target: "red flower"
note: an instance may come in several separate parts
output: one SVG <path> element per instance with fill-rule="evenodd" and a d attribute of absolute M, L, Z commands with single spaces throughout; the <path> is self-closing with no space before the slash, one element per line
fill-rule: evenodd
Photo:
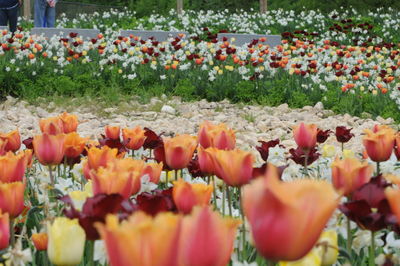
<path fill-rule="evenodd" d="M 274 147 L 280 143 L 280 141 L 279 139 L 275 139 L 267 142 L 263 141 L 259 141 L 260 144 L 261 142 L 261 146 L 257 146 L 256 148 L 258 152 L 259 152 L 261 156 L 264 161 L 267 161 L 269 156 L 269 149 L 273 147 Z"/>
<path fill-rule="evenodd" d="M 290 159 L 291 159 L 298 164 L 305 166 L 305 157 L 306 159 L 305 153 L 302 148 L 298 147 L 299 148 L 293 149 L 293 148 L 289 150 L 289 152 L 291 155 Z M 318 153 L 316 148 L 314 147 L 308 151 L 307 166 L 310 165 L 320 157 L 320 153 Z"/>
<path fill-rule="evenodd" d="M 324 143 L 330 135 L 333 132 L 330 130 L 324 130 L 326 131 L 319 129 L 318 128 L 317 138 L 317 142 L 320 143 Z"/>
<path fill-rule="evenodd" d="M 336 126 L 336 130 L 335 134 L 337 141 L 341 143 L 345 143 L 349 141 L 354 135 L 355 134 L 351 133 L 352 128 L 348 129 L 346 127 L 342 126 L 338 126 L 337 128 Z"/>
<path fill-rule="evenodd" d="M 173 200 L 172 195 L 172 188 L 165 190 L 156 190 L 153 194 L 146 192 L 141 194 L 137 196 L 137 203 L 138 209 L 145 212 L 150 215 L 155 216 L 159 213 L 168 211 L 177 212 L 177 209 Z"/>
<path fill-rule="evenodd" d="M 161 136 L 164 134 L 162 133 L 159 135 L 158 135 L 153 131 L 148 128 L 144 128 L 145 132 L 144 134 L 146 138 L 143 145 L 143 149 L 154 149 L 159 146 L 162 145 L 163 142 Z"/>

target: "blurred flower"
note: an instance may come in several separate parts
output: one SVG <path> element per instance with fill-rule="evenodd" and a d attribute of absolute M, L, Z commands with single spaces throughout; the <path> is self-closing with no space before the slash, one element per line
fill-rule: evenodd
<path fill-rule="evenodd" d="M 322 151 L 322 155 L 323 157 L 327 157 L 330 158 L 335 156 L 336 154 L 336 150 L 334 146 L 333 145 L 329 145 L 327 144 L 323 146 Z"/>
<path fill-rule="evenodd" d="M 63 134 L 59 135 L 50 135 L 45 133 L 42 135 L 36 135 L 33 140 L 34 152 L 36 157 L 42 165 L 56 165 L 61 163 L 64 157 L 65 150 L 64 141 L 65 137 Z"/>
<path fill-rule="evenodd" d="M 194 206 L 201 205 L 208 205 L 210 201 L 213 190 L 213 186 L 199 183 L 193 184 L 186 182 L 181 179 L 174 182 L 173 193 L 173 198 L 178 210 L 185 214 L 189 214 L 192 210 Z"/>
<path fill-rule="evenodd" d="M 36 233 L 32 234 L 31 238 L 34 245 L 36 249 L 36 250 L 41 251 L 47 250 L 48 241 L 48 237 L 47 233 L 43 232 L 41 233 Z"/>
<path fill-rule="evenodd" d="M 59 114 L 59 118 L 62 122 L 63 126 L 63 133 L 67 134 L 70 133 L 75 132 L 77 131 L 78 123 L 78 119 L 76 115 L 69 114 L 66 112 L 65 112 L 60 115 Z"/>
<path fill-rule="evenodd" d="M 204 121 L 200 126 L 198 134 L 198 138 L 200 145 L 204 148 L 214 147 L 218 149 L 226 150 L 230 150 L 235 148 L 236 143 L 236 139 L 235 134 L 233 130 L 228 128 L 225 124 L 221 123 L 222 124 L 215 125 L 208 121 Z"/>
<path fill-rule="evenodd" d="M 158 184 L 160 180 L 160 176 L 163 168 L 163 164 L 162 162 L 160 163 L 146 163 L 144 166 L 143 170 L 142 175 L 148 175 L 149 177 L 149 181 L 155 184 Z"/>
<path fill-rule="evenodd" d="M 372 131 L 367 129 L 364 131 L 366 135 L 363 139 L 363 143 L 367 153 L 370 159 L 376 162 L 380 162 L 387 161 L 390 157 L 393 151 L 395 142 L 395 134 L 394 130 L 388 127 L 381 127 L 375 126 Z"/>
<path fill-rule="evenodd" d="M 299 147 L 300 148 L 304 150 L 310 150 L 316 146 L 317 140 L 318 129 L 316 125 L 312 124 L 307 124 L 301 123 L 301 124 L 294 127 L 293 129 L 293 133 L 295 141 Z"/>
<path fill-rule="evenodd" d="M 148 149 L 154 149 L 163 143 L 161 136 L 163 134 L 158 135 L 153 131 L 148 128 L 144 128 L 145 132 L 145 137 L 146 137 L 143 147 L 145 150 Z"/>
<path fill-rule="evenodd" d="M 21 138 L 18 130 L 15 130 L 8 133 L 1 133 L 0 131 L 0 140 L 6 141 L 4 148 L 5 152 L 6 152 L 10 151 L 15 152 L 19 150 L 21 145 Z"/>
<path fill-rule="evenodd" d="M 350 158 L 355 158 L 355 155 L 353 151 L 352 150 L 344 149 L 343 150 L 342 154 L 343 158 L 343 159 Z"/>
<path fill-rule="evenodd" d="M 71 159 L 79 157 L 81 155 L 85 148 L 86 142 L 89 140 L 86 138 L 81 138 L 78 133 L 74 132 L 68 134 L 67 135 L 66 133 L 64 141 L 65 149 L 65 155 L 67 158 L 71 158 Z"/>
<path fill-rule="evenodd" d="M 40 119 L 39 123 L 40 129 L 43 134 L 56 135 L 63 134 L 64 132 L 64 125 L 62 120 L 58 117 L 48 117 L 50 118 Z"/>
<path fill-rule="evenodd" d="M 24 204 L 24 199 L 25 183 L 21 182 L 14 182 L 12 183 L 0 183 L 0 209 L 3 213 L 7 212 L 10 216 L 11 220 L 12 219 L 20 215 L 23 211 L 25 207 Z"/>
<path fill-rule="evenodd" d="M 155 216 L 159 213 L 164 212 L 173 212 L 177 211 L 176 206 L 172 197 L 172 192 L 173 188 L 165 190 L 157 190 L 152 193 L 145 192 L 138 195 L 136 199 L 137 203 L 138 209 L 148 214 L 148 215 Z"/>
<path fill-rule="evenodd" d="M 4 250 L 5 249 L 9 246 L 10 236 L 10 228 L 9 215 L 8 213 L 4 213 L 1 209 L 0 212 L 0 250 Z M 11 229 L 14 230 L 14 228 Z"/>
<path fill-rule="evenodd" d="M 279 139 L 275 139 L 267 142 L 263 141 L 259 141 L 260 144 L 261 142 L 261 146 L 257 146 L 256 148 L 258 152 L 259 152 L 261 156 L 264 161 L 267 161 L 269 156 L 269 149 L 278 145 L 279 145 L 280 141 Z"/>
<path fill-rule="evenodd" d="M 22 181 L 25 174 L 26 168 L 29 162 L 27 156 L 24 152 L 19 152 L 16 156 L 13 152 L 9 152 L 4 155 L 5 156 L 0 156 L 0 182 L 9 183 L 11 182 Z"/>
<path fill-rule="evenodd" d="M 341 160 L 337 157 L 333 163 L 331 167 L 332 171 L 332 182 L 335 188 L 341 193 L 348 196 L 354 191 L 366 183 L 368 183 L 372 175 L 373 171 L 373 167 L 366 162 L 360 162 L 359 160 L 352 158 L 348 158 Z"/>
<path fill-rule="evenodd" d="M 319 253 L 318 250 L 314 249 L 313 248 L 310 252 L 299 260 L 293 261 L 283 261 L 279 262 L 279 266 L 321 266 L 322 261 Z"/>
<path fill-rule="evenodd" d="M 273 261 L 282 260 L 298 260 L 307 254 L 317 242 L 323 229 L 336 208 L 338 204 L 338 196 L 335 192 L 331 184 L 323 181 L 304 179 L 288 182 L 279 181 L 278 173 L 277 169 L 270 168 L 265 177 L 256 179 L 249 185 L 244 187 L 243 196 L 243 203 L 244 212 L 250 224 L 255 246 L 262 256 Z"/>
<path fill-rule="evenodd" d="M 115 140 L 119 140 L 120 138 L 120 127 L 118 126 L 111 126 L 107 125 L 105 128 L 105 136 L 110 139 Z"/>
<path fill-rule="evenodd" d="M 224 182 L 230 186 L 241 186 L 248 183 L 251 180 L 252 176 L 254 159 L 252 154 L 238 149 L 233 150 L 215 150 L 211 152 L 215 153 L 211 156 L 213 156 L 215 171 L 216 175 L 220 178 L 224 180 Z"/>
<path fill-rule="evenodd" d="M 89 174 L 91 170 L 96 170 L 100 168 L 101 167 L 106 167 L 108 163 L 112 162 L 117 159 L 117 155 L 118 151 L 117 149 L 112 149 L 106 146 L 104 146 L 100 148 L 94 147 L 92 147 L 87 150 L 87 162 L 84 163 L 84 175 L 86 179 L 90 179 L 90 175 Z"/>
<path fill-rule="evenodd" d="M 330 130 L 325 130 L 325 131 L 318 128 L 317 137 L 317 142 L 320 143 L 324 143 L 330 135 L 333 132 Z"/>
<path fill-rule="evenodd" d="M 198 157 L 198 161 L 199 167 L 201 171 L 204 175 L 211 175 L 215 174 L 214 155 L 216 153 L 217 149 L 212 147 L 210 148 L 205 149 L 200 146 L 197 149 Z"/>
<path fill-rule="evenodd" d="M 49 221 L 47 225 L 48 239 L 48 249 L 47 249 L 49 260 L 55 265 L 76 265 L 80 263 L 82 259 L 84 251 L 85 243 L 85 233 L 78 223 L 77 219 L 72 220 L 64 217 L 57 217 L 51 225 Z"/>

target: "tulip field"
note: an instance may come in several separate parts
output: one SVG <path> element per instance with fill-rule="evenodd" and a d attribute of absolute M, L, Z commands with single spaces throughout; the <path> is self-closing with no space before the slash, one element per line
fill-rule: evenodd
<path fill-rule="evenodd" d="M 73 97 L 102 97 L 117 104 L 121 99 L 134 95 L 147 99 L 165 94 L 179 96 L 186 100 L 206 99 L 212 101 L 228 99 L 234 102 L 249 102 L 267 105 L 279 105 L 286 102 L 292 107 L 301 107 L 322 102 L 325 108 L 338 112 L 359 116 L 367 114 L 400 120 L 399 107 L 400 101 L 398 29 L 400 17 L 397 11 L 379 9 L 362 16 L 354 10 L 342 10 L 325 15 L 316 11 L 305 11 L 297 13 L 291 11 L 275 10 L 262 14 L 245 12 L 233 13 L 226 11 L 203 11 L 199 12 L 189 11 L 178 17 L 172 11 L 170 16 L 153 15 L 139 19 L 130 11 L 113 11 L 88 15 L 78 15 L 76 19 L 59 18 L 57 25 L 61 27 L 99 29 L 102 33 L 89 41 L 73 33 L 66 37 L 43 38 L 30 35 L 31 21 L 22 22 L 22 28 L 14 36 L 6 30 L 0 32 L 0 69 L 1 96 L 12 95 L 33 101 L 38 97 L 57 95 Z M 277 34 L 282 36 L 282 44 L 272 48 L 257 39 L 247 46 L 235 47 L 228 38 L 218 39 L 217 34 L 223 32 Z M 135 36 L 120 36 L 120 29 L 144 29 L 188 32 L 188 36 L 181 36 L 162 42 L 153 39 L 142 40 Z"/>
<path fill-rule="evenodd" d="M 155 128 L 119 126 L 121 121 L 98 123 L 104 133 L 87 137 L 82 131 L 84 121 L 73 112 L 44 118 L 42 111 L 37 122 L 41 131 L 28 135 L 18 129 L 6 132 L 0 126 L 0 265 L 66 266 L 70 265 L 109 266 L 257 266 L 400 265 L 400 133 L 399 126 L 377 123 L 358 134 L 347 124 L 325 129 L 300 117 L 293 128 L 286 127 L 281 139 L 258 139 L 257 145 L 242 147 L 237 138 L 242 132 L 223 123 L 200 122 L 193 135 L 182 132 L 158 132 Z M 387 118 L 400 122 L 400 16 L 398 11 L 378 9 L 365 14 L 343 9 L 326 14 L 311 10 L 301 12 L 272 10 L 265 13 L 217 11 L 186 11 L 179 16 L 172 11 L 167 17 L 156 13 L 139 19 L 132 11 L 125 10 L 79 15 L 73 20 L 60 15 L 56 23 L 58 27 L 99 29 L 101 33 L 90 40 L 71 32 L 68 36 L 47 38 L 31 34 L 32 22 L 21 20 L 18 32 L 0 31 L 0 101 L 10 96 L 32 103 L 41 99 L 53 104 L 56 97 L 72 98 L 87 97 L 115 106 L 128 99 L 147 101 L 153 97 L 179 96 L 184 101 L 206 100 L 275 106 L 285 104 L 297 108 L 323 104 L 318 108 L 360 117 Z M 234 46 L 234 40 L 217 37 L 219 33 L 273 34 L 282 36 L 281 45 L 269 47 L 264 36 L 244 46 Z M 122 28 L 188 32 L 162 42 L 152 38 L 145 40 L 133 35 L 121 37 Z M 359 149 L 351 151 L 349 143 L 356 138 L 361 140 Z M 179 117 L 179 111 L 168 105 L 174 114 Z M 6 116 L 0 120 L 18 121 Z M 287 145 L 289 137 L 296 146 Z"/>
<path fill-rule="evenodd" d="M 249 152 L 236 147 L 236 132 L 224 124 L 215 124 L 205 121 L 200 125 L 197 136 L 178 133 L 168 138 L 160 132 L 138 126 L 130 128 L 109 125 L 104 128 L 104 133 L 94 140 L 79 136 L 79 118 L 75 115 L 64 113 L 59 116 L 39 119 L 41 134 L 23 139 L 18 130 L 0 133 L 0 236 L 1 260 L 7 265 L 251 265 L 398 265 L 400 261 L 397 236 L 400 218 L 400 181 L 397 161 L 400 157 L 400 134 L 389 126 L 377 125 L 363 133 L 363 154 L 355 154 L 345 146 L 354 136 L 352 129 L 341 126 L 333 129 L 319 128 L 313 124 L 298 123 L 291 133 L 298 147 L 290 148 L 283 147 L 279 139 L 259 141 L 259 145 Z M 333 138 L 341 149 L 323 143 Z"/>

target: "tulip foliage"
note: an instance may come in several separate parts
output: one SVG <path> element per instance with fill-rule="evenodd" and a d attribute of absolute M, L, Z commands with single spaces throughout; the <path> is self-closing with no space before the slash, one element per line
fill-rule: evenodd
<path fill-rule="evenodd" d="M 3 152 L 0 156 L 0 246 L 9 264 L 64 265 L 211 265 L 222 266 L 231 263 L 254 263 L 258 265 L 327 265 L 346 262 L 355 265 L 374 265 L 379 259 L 396 265 L 396 235 L 400 230 L 400 177 L 396 177 L 399 133 L 387 126 L 377 125 L 365 131 L 362 141 L 365 152 L 359 156 L 344 148 L 354 139 L 351 130 L 341 126 L 334 129 L 323 129 L 313 124 L 301 123 L 293 128 L 293 140 L 297 147 L 286 148 L 279 140 L 259 140 L 260 144 L 251 151 L 245 151 L 237 147 L 235 131 L 224 124 L 215 125 L 207 120 L 201 125 L 197 136 L 177 135 L 169 138 L 143 127 L 123 128 L 111 125 L 104 128 L 105 133 L 96 140 L 79 136 L 79 121 L 76 116 L 64 113 L 60 116 L 41 120 L 40 127 L 42 133 L 24 141 L 25 148 L 21 149 L 21 137 L 18 131 L 0 134 L 11 138 L 13 145 L 2 145 Z M 379 248 L 381 238 L 387 238 L 383 248 Z"/>

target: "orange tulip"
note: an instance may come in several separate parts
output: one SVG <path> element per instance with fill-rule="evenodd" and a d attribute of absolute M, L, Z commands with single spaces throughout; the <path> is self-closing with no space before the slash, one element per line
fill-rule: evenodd
<path fill-rule="evenodd" d="M 9 245 L 10 235 L 9 213 L 2 213 L 1 209 L 0 211 L 0 250 L 6 249 Z"/>
<path fill-rule="evenodd" d="M 6 150 L 5 150 L 8 140 L 6 140 L 0 139 L 0 156 L 4 155 L 6 152 Z"/>
<path fill-rule="evenodd" d="M 225 124 L 222 123 L 218 125 L 215 125 L 208 121 L 204 121 L 200 126 L 200 129 L 198 135 L 199 143 L 203 148 L 214 147 L 219 149 L 223 149 L 230 150 L 235 148 L 236 143 L 236 139 L 235 134 L 233 130 L 228 128 Z"/>
<path fill-rule="evenodd" d="M 150 181 L 151 182 L 157 184 L 159 183 L 160 178 L 163 167 L 163 163 L 161 162 L 159 163 L 149 163 L 145 164 L 142 175 L 149 175 Z"/>
<path fill-rule="evenodd" d="M 56 135 L 64 133 L 64 126 L 62 120 L 58 117 L 49 117 L 51 118 L 41 119 L 39 122 L 40 129 L 42 133 L 46 133 L 52 135 Z"/>
<path fill-rule="evenodd" d="M 7 151 L 11 151 L 15 152 L 19 150 L 21 145 L 21 138 L 18 130 L 14 130 L 14 131 L 7 133 L 0 133 L 0 140 L 6 141 L 4 149 L 7 153 Z M 0 151 L 1 153 L 1 148 Z"/>
<path fill-rule="evenodd" d="M 22 152 L 24 153 L 28 169 L 29 168 L 31 168 L 33 163 L 33 150 L 29 149 L 25 150 Z"/>
<path fill-rule="evenodd" d="M 68 114 L 67 112 L 63 112 L 59 117 L 62 122 L 63 126 L 63 133 L 67 134 L 72 132 L 76 132 L 77 131 L 78 123 L 78 118 L 76 115 Z"/>
<path fill-rule="evenodd" d="M 250 224 L 253 238 L 257 249 L 262 256 L 273 261 L 286 260 L 284 261 L 298 260 L 307 254 L 315 244 L 329 219 L 338 205 L 339 201 L 332 185 L 325 181 L 306 179 L 301 179 L 290 182 L 283 182 L 279 180 L 277 167 L 270 166 L 265 177 L 256 179 L 249 185 L 244 188 L 243 195 L 243 203 L 244 212 Z"/>
<path fill-rule="evenodd" d="M 35 155 L 39 161 L 43 165 L 56 165 L 61 163 L 63 159 L 65 150 L 64 141 L 65 137 L 63 134 L 57 135 L 50 135 L 45 133 L 42 135 L 38 135 L 34 137 L 33 142 L 34 151 Z"/>
<path fill-rule="evenodd" d="M 26 166 L 27 168 L 28 160 L 29 158 L 26 157 L 25 152 L 20 152 L 16 155 L 11 152 L 9 152 L 5 155 L 0 157 L 0 182 L 9 183 L 18 181 L 22 181 L 25 174 Z"/>
<path fill-rule="evenodd" d="M 183 218 L 182 227 L 180 236 L 179 255 L 179 265 L 186 265 L 197 266 L 208 265 L 223 266 L 228 264 L 234 247 L 234 242 L 236 235 L 236 230 L 241 221 L 231 218 L 223 218 L 219 213 L 215 212 L 208 206 L 194 207 L 192 214 Z"/>
<path fill-rule="evenodd" d="M 105 133 L 106 137 L 110 139 L 117 140 L 120 138 L 120 127 L 118 126 L 106 126 L 105 129 Z"/>
<path fill-rule="evenodd" d="M 145 130 L 144 130 L 139 126 L 136 127 L 132 129 L 130 129 L 124 128 L 126 129 L 122 129 L 122 133 L 124 144 L 125 142 L 125 147 L 132 150 L 136 150 L 140 149 L 143 145 L 146 138 L 145 134 Z"/>
<path fill-rule="evenodd" d="M 21 182 L 15 182 L 13 183 L 0 183 L 0 211 L 9 213 L 10 217 L 14 218 L 20 215 L 24 209 L 24 196 L 25 184 Z"/>
<path fill-rule="evenodd" d="M 392 153 L 394 147 L 395 141 L 395 131 L 387 126 L 375 126 L 372 131 L 367 129 L 364 131 L 366 135 L 363 139 L 363 143 L 367 153 L 369 157 L 372 161 L 379 162 L 387 161 L 390 157 Z"/>
<path fill-rule="evenodd" d="M 360 187 L 364 184 L 369 182 L 370 179 L 373 172 L 373 167 L 366 162 L 361 162 L 354 158 L 347 158 L 343 160 L 336 158 L 334 162 L 331 167 L 332 171 L 332 182 L 335 188 L 342 193 L 347 196 Z"/>
<path fill-rule="evenodd" d="M 81 138 L 78 133 L 74 132 L 73 132 L 66 135 L 65 136 L 64 144 L 65 146 L 65 156 L 68 158 L 76 158 L 81 155 L 85 147 L 86 143 L 88 139 L 86 138 Z"/>
<path fill-rule="evenodd" d="M 193 154 L 197 146 L 197 138 L 193 136 L 187 135 L 179 135 L 173 138 L 164 138 L 164 144 L 165 156 L 166 164 L 172 169 L 176 170 L 186 168 L 193 156 Z"/>
<path fill-rule="evenodd" d="M 213 155 L 214 161 L 215 171 L 217 176 L 222 179 L 230 186 L 241 186 L 248 183 L 252 177 L 254 158 L 252 154 L 238 149 L 233 150 L 215 150 Z"/>
<path fill-rule="evenodd" d="M 92 170 L 91 174 L 91 178 L 93 183 L 93 191 L 94 195 L 103 193 L 108 194 L 112 194 L 117 193 L 121 195 L 125 198 L 128 198 L 133 195 L 140 191 L 141 183 L 141 178 L 143 170 L 144 165 L 144 161 L 134 160 L 130 158 L 126 158 L 110 163 L 106 168 L 100 167 L 96 172 Z"/>
<path fill-rule="evenodd" d="M 162 213 L 153 218 L 141 212 L 136 212 L 127 220 L 120 223 L 118 217 L 114 215 L 107 216 L 105 224 L 97 223 L 96 226 L 105 244 L 109 260 L 111 266 L 162 266 L 177 265 L 176 261 L 178 248 L 179 232 L 181 217 L 170 213 Z"/>
<path fill-rule="evenodd" d="M 89 169 L 93 169 L 96 170 L 100 167 L 106 167 L 108 163 L 113 161 L 117 159 L 117 155 L 118 151 L 117 149 L 112 149 L 107 146 L 104 146 L 100 148 L 95 147 L 91 147 L 91 148 L 87 150 L 88 155 L 87 156 L 88 160 L 87 164 L 88 164 Z"/>
<path fill-rule="evenodd" d="M 173 192 L 172 193 L 173 199 L 179 211 L 185 214 L 191 213 L 193 207 L 197 205 L 208 205 L 210 201 L 213 190 L 213 185 L 199 184 L 201 183 L 195 184 L 188 183 L 180 179 L 174 182 Z"/>
<path fill-rule="evenodd" d="M 40 251 L 47 250 L 48 241 L 48 237 L 47 233 L 35 233 L 34 235 L 33 233 L 31 238 L 34 245 L 36 249 L 36 250 Z"/>
<path fill-rule="evenodd" d="M 302 123 L 299 125 L 294 127 L 294 128 L 293 132 L 295 141 L 299 147 L 305 150 L 307 150 L 311 149 L 316 145 L 318 129 L 316 125 L 312 124 L 306 124 Z"/>
<path fill-rule="evenodd" d="M 206 174 L 212 175 L 215 174 L 214 158 L 213 156 L 217 150 L 216 148 L 211 148 L 203 149 L 200 145 L 197 150 L 199 166 L 201 171 Z"/>

